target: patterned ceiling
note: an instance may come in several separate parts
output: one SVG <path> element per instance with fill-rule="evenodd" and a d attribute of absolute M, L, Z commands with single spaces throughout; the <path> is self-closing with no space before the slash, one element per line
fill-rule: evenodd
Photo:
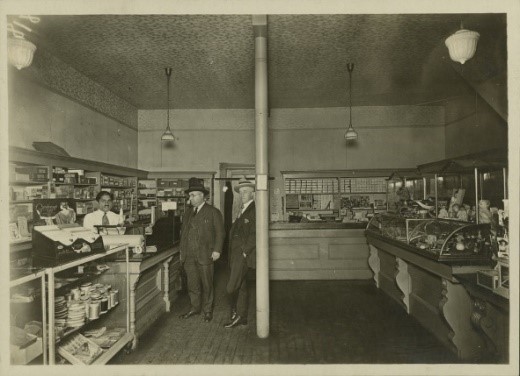
<path fill-rule="evenodd" d="M 348 104 L 348 74 L 345 66 L 349 61 L 355 64 L 353 75 L 353 105 L 397 105 L 431 103 L 466 93 L 468 89 L 467 80 L 474 86 L 491 81 L 507 90 L 506 17 L 500 14 L 443 15 L 268 15 L 268 48 L 269 100 L 271 108 L 306 107 L 342 107 Z M 254 40 L 251 17 L 246 15 L 83 15 L 79 16 L 44 16 L 32 38 L 36 44 L 139 109 L 158 109 L 166 107 L 166 79 L 164 67 L 172 67 L 170 107 L 175 108 L 254 108 Z M 478 31 L 481 35 L 475 57 L 462 66 L 450 60 L 444 40 L 459 28 L 461 20 L 466 28 Z"/>

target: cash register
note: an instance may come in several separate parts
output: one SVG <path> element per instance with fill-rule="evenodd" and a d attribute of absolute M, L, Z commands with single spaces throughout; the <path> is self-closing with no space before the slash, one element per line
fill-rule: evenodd
<path fill-rule="evenodd" d="M 85 228 L 76 223 L 71 224 L 34 226 L 32 238 L 33 248 L 33 266 L 38 267 L 51 267 L 93 254 L 105 252 L 105 245 L 101 236 L 90 229 Z"/>

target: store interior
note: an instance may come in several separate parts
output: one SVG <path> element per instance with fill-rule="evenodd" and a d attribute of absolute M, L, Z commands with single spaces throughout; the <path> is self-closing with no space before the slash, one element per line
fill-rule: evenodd
<path fill-rule="evenodd" d="M 464 13 L 420 14 L 270 14 L 264 17 L 245 14 L 45 14 L 29 16 L 7 14 L 8 39 L 31 43 L 32 53 L 8 42 L 6 128 L 8 132 L 9 258 L 11 339 L 11 364 L 105 364 L 123 365 L 169 364 L 457 364 L 511 366 L 516 345 L 510 337 L 509 238 L 509 199 L 517 193 L 511 182 L 508 86 L 510 82 L 508 13 Z M 240 178 L 258 178 L 258 148 L 267 144 L 268 181 L 266 218 L 268 290 L 255 290 L 261 283 L 254 271 L 250 271 L 250 321 L 246 330 L 225 331 L 220 325 L 227 319 L 225 280 L 229 274 L 226 249 L 216 267 L 215 318 L 209 325 L 177 318 L 188 305 L 185 275 L 179 259 L 180 228 L 189 204 L 185 193 L 191 177 L 198 177 L 209 192 L 205 200 L 222 212 L 227 232 L 241 209 L 233 189 Z M 84 215 L 97 209 L 96 193 L 108 189 L 116 196 L 113 210 L 126 224 L 108 234 L 85 255 L 68 255 L 43 226 L 70 224 L 81 227 Z M 265 83 L 266 108 L 259 108 L 258 43 L 266 40 Z M 473 51 L 452 50 L 447 39 L 473 31 Z M 254 310 L 263 297 L 270 301 L 270 327 Z M 265 139 L 257 132 L 262 115 L 268 125 Z M 351 309 L 350 300 L 367 314 Z M 92 300 L 100 300 L 93 312 Z"/>

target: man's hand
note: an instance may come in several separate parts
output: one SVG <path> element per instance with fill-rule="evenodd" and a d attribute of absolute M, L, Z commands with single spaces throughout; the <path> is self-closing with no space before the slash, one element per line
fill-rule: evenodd
<path fill-rule="evenodd" d="M 218 260 L 220 257 L 220 253 L 218 252 L 212 252 L 211 259 L 214 261 Z"/>
<path fill-rule="evenodd" d="M 247 254 L 246 256 L 245 252 L 242 253 L 244 258 L 247 258 Z"/>

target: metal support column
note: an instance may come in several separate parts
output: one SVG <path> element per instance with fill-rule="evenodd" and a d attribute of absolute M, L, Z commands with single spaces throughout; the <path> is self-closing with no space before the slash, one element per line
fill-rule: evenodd
<path fill-rule="evenodd" d="M 267 15 L 253 15 L 252 20 L 254 32 L 255 50 L 255 139 L 256 161 L 256 193 L 255 197 L 256 213 L 256 300 L 257 326 L 257 336 L 266 339 L 269 335 L 269 236 L 268 228 L 269 224 L 268 158 L 268 90 L 267 67 Z"/>
<path fill-rule="evenodd" d="M 479 189 L 479 179 L 478 170 L 476 167 L 474 170 L 475 190 L 475 213 L 476 223 L 478 224 L 480 223 L 479 212 L 479 200 L 478 195 Z"/>

